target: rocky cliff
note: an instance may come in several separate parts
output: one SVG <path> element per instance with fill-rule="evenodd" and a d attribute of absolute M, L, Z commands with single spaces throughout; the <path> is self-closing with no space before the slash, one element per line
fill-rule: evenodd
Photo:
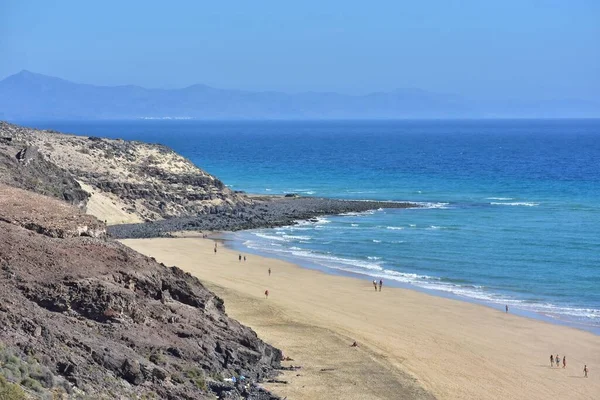
<path fill-rule="evenodd" d="M 3 182 L 57 197 L 63 197 L 67 200 L 87 207 L 89 212 L 111 223 L 130 223 L 159 220 L 164 218 L 192 216 L 230 210 L 236 206 L 248 203 L 248 199 L 229 190 L 221 181 L 200 169 L 188 160 L 164 146 L 139 142 L 68 135 L 52 131 L 25 128 L 0 121 L 0 171 L 12 170 L 10 178 L 0 178 Z M 58 186 L 65 187 L 61 193 L 52 193 Z"/>
<path fill-rule="evenodd" d="M 25 387 L 35 396 L 42 397 L 52 392 L 75 398 L 125 398 L 198 399 L 219 397 L 225 399 L 276 399 L 255 384 L 262 379 L 275 375 L 282 353 L 260 340 L 254 332 L 226 315 L 223 301 L 205 288 L 197 279 L 175 267 L 164 266 L 106 237 L 104 223 L 63 202 L 30 192 L 0 184 L 0 371 L 4 377 Z M 228 377 L 246 377 L 243 382 L 230 383 Z"/>

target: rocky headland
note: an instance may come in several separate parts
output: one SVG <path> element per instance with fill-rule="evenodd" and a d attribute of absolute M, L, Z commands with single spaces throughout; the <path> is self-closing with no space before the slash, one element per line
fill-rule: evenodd
<path fill-rule="evenodd" d="M 0 170 L 5 176 L 0 181 L 12 185 L 61 198 L 86 208 L 88 212 L 111 224 L 151 221 L 174 217 L 189 216 L 226 211 L 249 202 L 247 198 L 228 189 L 220 180 L 200 169 L 188 160 L 166 147 L 156 144 L 70 135 L 47 130 L 31 129 L 0 121 Z"/>

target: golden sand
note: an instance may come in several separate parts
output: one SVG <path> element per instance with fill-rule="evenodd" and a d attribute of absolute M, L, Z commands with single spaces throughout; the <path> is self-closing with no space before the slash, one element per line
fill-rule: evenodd
<path fill-rule="evenodd" d="M 254 329 L 263 340 L 277 347 L 294 360 L 285 364 L 301 365 L 302 369 L 281 375 L 289 384 L 266 384 L 271 390 L 291 400 L 308 399 L 403 399 L 428 398 L 427 391 L 439 399 L 524 399 L 600 400 L 600 337 L 584 331 L 509 314 L 489 307 L 433 296 L 412 290 L 384 287 L 382 292 L 375 292 L 370 281 L 325 274 L 281 261 L 247 254 L 247 262 L 238 262 L 238 253 L 220 246 L 214 255 L 214 241 L 191 235 L 183 238 L 123 240 L 124 244 L 167 265 L 175 265 L 196 276 L 224 300 L 229 315 Z M 567 356 L 567 369 L 549 367 L 549 355 Z M 584 363 L 590 369 L 589 379 L 582 378 Z M 270 294 L 267 300 L 263 293 L 268 289 Z M 360 347 L 349 347 L 356 340 Z"/>

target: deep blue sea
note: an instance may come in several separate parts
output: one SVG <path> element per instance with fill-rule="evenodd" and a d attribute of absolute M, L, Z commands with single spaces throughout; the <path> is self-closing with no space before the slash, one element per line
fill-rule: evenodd
<path fill-rule="evenodd" d="M 514 311 L 600 332 L 600 120 L 484 120 L 480 121 L 224 122 L 170 121 L 98 122 L 32 122 L 27 125 L 80 134 L 156 142 L 168 145 L 237 190 L 268 194 L 287 193 L 353 199 L 370 199 L 419 202 L 421 209 L 379 210 L 367 213 L 321 218 L 315 223 L 304 222 L 296 226 L 231 234 L 237 246 L 248 251 L 284 258 L 308 267 L 362 277 L 367 281 L 382 278 L 386 284 L 397 284 L 503 308 L 506 303 Z"/>

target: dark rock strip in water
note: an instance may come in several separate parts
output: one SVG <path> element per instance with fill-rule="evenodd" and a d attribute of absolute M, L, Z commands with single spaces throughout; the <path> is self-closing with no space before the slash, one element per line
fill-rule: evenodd
<path fill-rule="evenodd" d="M 169 232 L 182 231 L 233 231 L 293 225 L 299 220 L 308 220 L 325 215 L 334 215 L 352 212 L 363 212 L 383 208 L 409 208 L 418 207 L 417 204 L 405 202 L 392 202 L 370 201 L 342 200 L 306 197 L 308 198 L 261 198 L 250 205 L 240 206 L 230 211 L 224 211 L 187 218 L 174 218 L 147 223 L 115 225 L 108 228 L 109 235 L 116 238 L 144 238 L 168 236 Z"/>

